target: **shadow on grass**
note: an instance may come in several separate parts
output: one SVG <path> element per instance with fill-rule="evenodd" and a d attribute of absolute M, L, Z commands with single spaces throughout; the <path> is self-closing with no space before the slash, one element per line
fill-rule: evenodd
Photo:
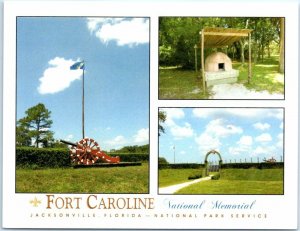
<path fill-rule="evenodd" d="M 248 64 L 246 64 L 242 65 L 238 63 L 239 64 L 233 64 L 233 68 L 239 70 L 240 74 L 238 78 L 238 83 L 240 83 L 244 84 L 246 88 L 260 92 L 261 91 L 267 91 L 272 94 L 273 93 L 285 94 L 284 93 L 284 75 L 279 73 L 278 72 L 278 65 L 272 65 L 260 64 L 252 65 L 252 77 L 249 84 L 248 83 Z"/>
<path fill-rule="evenodd" d="M 201 72 L 197 72 L 190 70 L 185 70 L 178 68 L 160 68 L 159 73 L 159 99 L 208 99 L 212 95 L 211 88 L 208 88 L 206 93 L 203 92 L 202 81 L 199 77 Z M 277 57 L 274 57 L 267 59 L 266 58 L 264 62 L 255 64 L 252 65 L 252 77 L 250 82 L 248 85 L 248 64 L 242 64 L 238 62 L 233 63 L 233 68 L 239 70 L 240 73 L 238 79 L 238 83 L 243 84 L 246 88 L 260 92 L 263 91 L 267 91 L 272 94 L 275 93 L 284 94 L 284 74 L 278 73 L 278 64 Z"/>

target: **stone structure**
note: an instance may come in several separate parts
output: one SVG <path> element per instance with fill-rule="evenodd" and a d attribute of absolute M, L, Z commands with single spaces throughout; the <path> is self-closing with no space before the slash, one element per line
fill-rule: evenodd
<path fill-rule="evenodd" d="M 208 56 L 205 61 L 205 67 L 206 85 L 209 86 L 219 84 L 229 83 L 233 83 L 237 82 L 237 78 L 239 74 L 239 71 L 237 70 L 232 69 L 232 63 L 230 58 L 225 54 L 221 52 L 215 52 Z"/>
<path fill-rule="evenodd" d="M 232 68 L 232 63 L 230 58 L 225 54 L 221 52 L 216 52 L 211 54 L 206 58 L 205 63 L 205 71 L 208 72 L 227 71 L 231 70 Z"/>

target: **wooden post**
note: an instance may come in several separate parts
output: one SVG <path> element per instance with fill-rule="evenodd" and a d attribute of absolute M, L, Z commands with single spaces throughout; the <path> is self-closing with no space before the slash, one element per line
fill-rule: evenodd
<path fill-rule="evenodd" d="M 248 36 L 249 40 L 249 44 L 248 47 L 249 51 L 248 52 L 249 54 L 248 63 L 249 61 L 248 66 L 248 85 L 250 82 L 251 77 L 252 79 L 252 71 L 251 56 L 251 33 L 249 33 Z"/>
<path fill-rule="evenodd" d="M 203 87 L 204 95 L 206 92 L 206 81 L 204 67 L 204 31 L 202 28 L 201 35 L 201 67 L 202 73 Z"/>
<path fill-rule="evenodd" d="M 194 47 L 195 51 L 195 71 L 198 72 L 197 65 L 198 65 L 197 62 L 197 48 L 198 48 L 196 43 Z"/>

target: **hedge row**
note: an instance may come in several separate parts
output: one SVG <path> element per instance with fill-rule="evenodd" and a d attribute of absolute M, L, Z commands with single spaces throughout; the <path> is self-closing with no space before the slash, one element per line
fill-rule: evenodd
<path fill-rule="evenodd" d="M 107 153 L 107 155 L 112 156 L 119 156 L 122 163 L 123 162 L 148 162 L 149 160 L 149 154 L 145 154 L 131 153 L 122 154 L 112 153 L 114 154 Z"/>
<path fill-rule="evenodd" d="M 70 158 L 69 155 L 69 151 L 68 149 L 58 148 L 53 149 L 39 148 L 21 147 L 17 147 L 16 150 L 16 165 L 17 167 L 32 168 L 40 168 L 47 167 L 51 168 L 56 167 L 67 167 L 71 166 Z"/>
<path fill-rule="evenodd" d="M 261 169 L 274 168 L 282 168 L 284 167 L 284 163 L 283 162 L 279 162 L 271 163 L 261 162 L 263 163 L 232 163 L 222 164 L 221 167 L 222 169 L 231 168 L 240 168 L 244 169 L 253 168 Z M 182 163 L 180 164 L 159 164 L 158 168 L 161 169 L 183 169 L 188 168 L 193 169 L 204 168 L 205 165 L 203 164 L 189 163 Z"/>
<path fill-rule="evenodd" d="M 166 168 L 173 169 L 185 169 L 189 168 L 192 169 L 196 169 L 203 168 L 204 166 L 203 164 L 189 163 L 181 163 L 179 164 L 159 164 L 158 168 L 161 169 L 168 169 Z"/>
<path fill-rule="evenodd" d="M 68 149 L 60 148 L 42 148 L 20 147 L 16 147 L 16 168 L 47 168 L 66 167 L 70 167 L 71 163 Z M 121 162 L 149 162 L 149 154 L 114 154 L 110 156 L 116 156 L 116 155 L 120 156 Z"/>
<path fill-rule="evenodd" d="M 241 168 L 245 169 L 252 168 L 262 169 L 279 168 L 283 168 L 284 166 L 284 162 L 279 162 L 271 163 L 264 162 L 260 163 L 232 163 L 222 164 L 221 168 L 223 169 L 230 168 Z"/>

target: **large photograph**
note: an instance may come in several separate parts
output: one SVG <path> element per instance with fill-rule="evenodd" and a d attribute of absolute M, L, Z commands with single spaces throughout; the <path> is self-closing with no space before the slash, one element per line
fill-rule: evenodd
<path fill-rule="evenodd" d="M 149 18 L 57 17 L 17 17 L 17 88 L 16 111 L 16 193 L 46 192 L 59 193 L 147 193 L 149 185 L 149 69 Z"/>
<path fill-rule="evenodd" d="M 285 37 L 284 29 L 285 23 L 284 18 L 274 17 L 159 17 L 159 99 L 284 99 L 284 63 L 284 45 Z"/>
<path fill-rule="evenodd" d="M 160 120 L 158 173 L 159 177 L 159 194 L 197 194 L 242 195 L 282 195 L 284 191 L 284 112 L 283 108 L 160 108 L 159 113 Z"/>

